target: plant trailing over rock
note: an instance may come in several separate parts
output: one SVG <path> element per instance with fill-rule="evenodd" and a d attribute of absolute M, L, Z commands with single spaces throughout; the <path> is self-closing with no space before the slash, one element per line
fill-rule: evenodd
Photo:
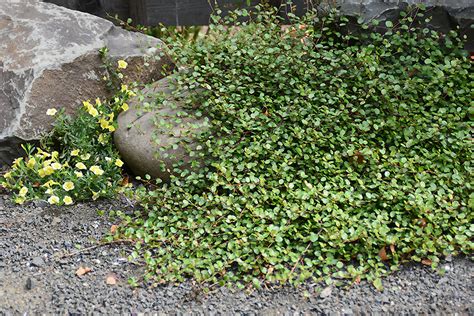
<path fill-rule="evenodd" d="M 442 34 L 414 27 L 416 19 L 423 19 L 422 14 L 403 14 L 396 26 L 387 21 L 385 33 L 351 33 L 347 27 L 348 19 L 332 13 L 322 17 L 311 14 L 284 29 L 275 14 L 264 10 L 251 14 L 244 10 L 238 14 L 249 19 L 242 23 L 235 17 L 224 20 L 214 17 L 208 36 L 193 43 L 174 46 L 170 49 L 179 65 L 190 70 L 178 79 L 181 88 L 199 91 L 201 110 L 212 122 L 211 130 L 197 136 L 200 142 L 196 155 L 210 158 L 196 171 L 183 171 L 178 168 L 171 182 L 141 195 L 143 208 L 135 216 L 123 215 L 127 223 L 122 234 L 139 240 L 131 258 L 145 258 L 150 277 L 166 281 L 180 281 L 190 276 L 200 281 L 259 286 L 261 282 L 298 282 L 312 277 L 323 278 L 329 283 L 342 279 L 357 280 L 365 277 L 381 289 L 380 276 L 396 270 L 403 261 L 423 262 L 435 268 L 443 255 L 472 252 L 473 246 L 472 139 L 470 135 L 472 123 L 473 70 L 456 32 Z"/>

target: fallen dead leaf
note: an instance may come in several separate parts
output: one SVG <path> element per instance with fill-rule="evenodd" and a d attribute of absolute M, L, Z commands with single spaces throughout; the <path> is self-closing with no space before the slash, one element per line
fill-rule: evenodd
<path fill-rule="evenodd" d="M 424 259 L 420 262 L 424 265 L 426 265 L 431 266 L 432 264 L 432 260 L 428 259 Z"/>
<path fill-rule="evenodd" d="M 354 281 L 354 283 L 359 284 L 360 284 L 361 280 L 361 277 L 359 276 L 357 276 Z"/>
<path fill-rule="evenodd" d="M 92 271 L 92 269 L 88 267 L 82 267 L 82 266 L 77 269 L 76 274 L 78 276 L 82 276 Z"/>
<path fill-rule="evenodd" d="M 388 259 L 388 257 L 386 253 L 385 247 L 383 247 L 379 252 L 379 257 L 380 257 L 382 261 L 387 261 Z"/>
<path fill-rule="evenodd" d="M 109 274 L 106 278 L 106 284 L 109 285 L 116 285 L 117 283 L 117 279 L 114 274 Z"/>
<path fill-rule="evenodd" d="M 390 246 L 390 250 L 392 254 L 395 253 L 395 247 L 392 243 Z"/>
<path fill-rule="evenodd" d="M 419 220 L 419 224 L 421 227 L 425 227 L 427 223 L 426 219 L 422 218 L 420 219 Z"/>
<path fill-rule="evenodd" d="M 116 225 L 112 225 L 110 229 L 110 233 L 113 234 L 115 234 L 117 230 L 118 226 Z"/>
<path fill-rule="evenodd" d="M 121 186 L 127 186 L 129 183 L 129 178 L 128 176 L 124 176 L 121 183 Z"/>

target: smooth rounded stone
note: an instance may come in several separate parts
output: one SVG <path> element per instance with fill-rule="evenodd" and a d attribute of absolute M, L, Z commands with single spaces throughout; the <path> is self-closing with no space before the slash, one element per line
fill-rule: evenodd
<path fill-rule="evenodd" d="M 126 81 L 152 82 L 163 77 L 163 68 L 174 68 L 173 62 L 167 57 L 161 57 L 163 42 L 156 38 L 139 33 L 127 31 L 115 26 L 110 21 L 88 14 L 71 10 L 37 0 L 27 0 L 19 1 L 7 0 L 0 3 L 0 166 L 8 164 L 21 153 L 20 143 L 38 141 L 44 133 L 50 130 L 55 117 L 47 116 L 46 112 L 48 108 L 63 109 L 69 114 L 74 114 L 84 100 L 107 97 L 110 93 L 102 79 L 105 71 L 98 50 L 106 46 L 109 50 L 109 57 L 115 62 L 120 59 L 126 60 L 129 65 L 123 72 Z"/>
<path fill-rule="evenodd" d="M 189 156 L 191 151 L 199 145 L 195 143 L 195 136 L 209 129 L 208 118 L 197 118 L 192 115 L 195 109 L 188 109 L 180 98 L 173 96 L 173 81 L 172 77 L 166 77 L 145 88 L 133 99 L 129 103 L 129 110 L 121 113 L 118 117 L 118 127 L 114 134 L 114 141 L 123 159 L 135 175 L 143 176 L 148 175 L 154 178 L 158 178 L 164 181 L 169 181 L 174 168 L 178 163 L 181 170 L 190 169 L 192 161 L 199 158 Z M 152 104 L 148 110 L 143 107 L 145 103 Z M 140 101 L 140 95 L 145 99 Z M 181 115 L 185 112 L 189 115 Z"/>

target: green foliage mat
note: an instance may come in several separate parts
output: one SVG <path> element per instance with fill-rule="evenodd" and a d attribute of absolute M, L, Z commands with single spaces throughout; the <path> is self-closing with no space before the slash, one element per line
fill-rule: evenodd
<path fill-rule="evenodd" d="M 271 13 L 260 12 L 251 18 L 251 23 L 216 20 L 207 37 L 190 44 L 173 46 L 172 51 L 180 65 L 190 69 L 179 78 L 181 88 L 196 90 L 201 102 L 201 113 L 212 121 L 212 130 L 197 136 L 201 145 L 194 154 L 206 160 L 200 168 L 179 173 L 170 184 L 142 195 L 144 210 L 139 217 L 128 217 L 124 235 L 141 239 L 132 257 L 144 256 L 150 275 L 162 280 L 178 281 L 190 276 L 200 281 L 259 285 L 262 281 L 277 282 L 297 282 L 312 277 L 325 279 L 329 283 L 345 278 L 351 280 L 368 279 L 381 289 L 380 276 L 397 269 L 400 263 L 415 260 L 436 268 L 441 257 L 448 254 L 471 253 L 473 248 L 472 138 L 473 70 L 461 41 L 454 32 L 445 35 L 417 27 L 414 14 L 403 14 L 399 24 L 386 23 L 386 33 L 350 34 L 347 27 L 348 19 L 331 14 L 323 18 L 308 17 L 285 29 Z"/>

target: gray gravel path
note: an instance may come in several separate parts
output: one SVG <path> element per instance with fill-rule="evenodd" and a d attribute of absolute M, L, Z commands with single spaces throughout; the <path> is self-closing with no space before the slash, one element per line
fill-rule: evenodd
<path fill-rule="evenodd" d="M 363 282 L 349 289 L 327 288 L 319 284 L 307 284 L 299 288 L 286 287 L 272 288 L 256 291 L 250 294 L 241 291 L 219 288 L 207 295 L 195 290 L 190 282 L 177 285 L 165 285 L 154 288 L 131 288 L 127 283 L 128 277 L 141 275 L 143 267 L 131 264 L 126 260 L 127 246 L 118 244 L 99 247 L 77 255 L 59 258 L 59 255 L 77 251 L 76 244 L 83 248 L 92 246 L 109 230 L 112 223 L 104 216 L 98 216 L 98 210 L 125 209 L 125 203 L 117 202 L 86 203 L 66 208 L 51 207 L 41 203 L 19 206 L 12 205 L 5 196 L 0 196 L 0 315 L 20 314 L 24 315 L 41 313 L 74 315 L 95 313 L 108 314 L 134 314 L 140 312 L 162 312 L 174 314 L 261 314 L 265 315 L 332 314 L 362 314 L 366 313 L 421 314 L 443 313 L 465 315 L 474 315 L 474 263 L 466 258 L 454 258 L 441 264 L 446 268 L 446 274 L 442 276 L 432 272 L 429 268 L 418 265 L 410 265 L 384 280 L 385 292 L 379 293 L 372 286 Z M 80 278 L 74 273 L 81 266 L 91 267 L 92 271 Z M 111 275 L 118 281 L 116 285 L 106 285 L 106 278 Z"/>

